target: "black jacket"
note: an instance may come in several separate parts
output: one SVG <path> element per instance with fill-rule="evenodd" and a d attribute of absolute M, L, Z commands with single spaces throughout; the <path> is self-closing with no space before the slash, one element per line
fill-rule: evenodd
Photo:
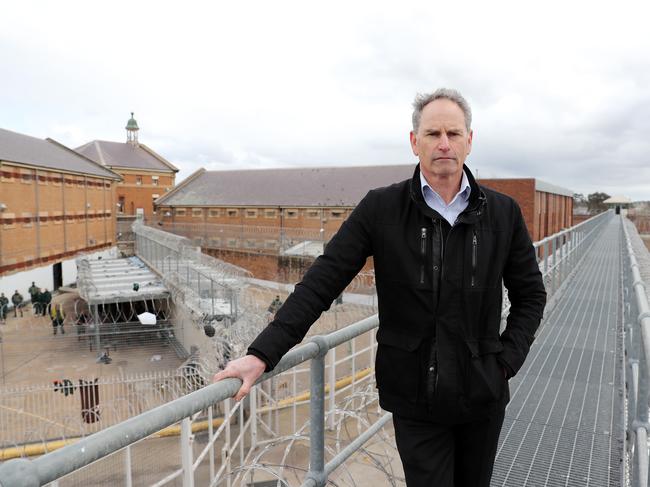
<path fill-rule="evenodd" d="M 510 376 L 516 374 L 526 357 L 543 313 L 546 295 L 533 247 L 519 207 L 512 198 L 477 185 L 470 171 L 465 167 L 471 188 L 469 203 L 452 227 L 423 201 L 418 166 L 412 179 L 370 191 L 362 200 L 329 243 L 268 326 L 252 343 L 248 352 L 262 359 L 270 370 L 290 348 L 301 341 L 311 325 L 355 276 L 371 254 L 374 260 L 380 324 L 377 334 L 376 378 L 381 407 L 397 414 L 417 418 L 436 418 L 446 422 L 464 421 L 483 416 L 506 404 L 509 396 L 504 370 Z M 500 334 L 502 303 L 502 281 L 506 286 L 511 304 L 505 331 Z"/>

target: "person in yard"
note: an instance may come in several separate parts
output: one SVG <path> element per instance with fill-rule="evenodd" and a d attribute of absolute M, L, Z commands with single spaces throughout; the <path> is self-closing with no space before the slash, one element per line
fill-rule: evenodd
<path fill-rule="evenodd" d="M 14 316 L 17 317 L 17 313 L 20 312 L 20 316 L 23 317 L 23 309 L 22 311 L 23 298 L 22 294 L 17 291 L 19 290 L 15 290 L 15 292 L 12 296 L 11 300 L 14 307 Z"/>

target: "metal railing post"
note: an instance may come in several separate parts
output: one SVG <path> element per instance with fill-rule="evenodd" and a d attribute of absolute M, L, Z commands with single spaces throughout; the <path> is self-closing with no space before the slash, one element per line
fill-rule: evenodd
<path fill-rule="evenodd" d="M 556 244 L 557 236 L 551 240 L 552 245 L 553 265 L 553 269 L 551 279 L 551 294 L 554 295 L 557 288 L 556 281 L 556 276 L 558 271 L 557 260 L 557 252 L 556 254 L 557 248 Z"/>
<path fill-rule="evenodd" d="M 324 454 L 324 411 L 324 387 L 325 355 L 328 349 L 327 341 L 322 336 L 315 336 L 311 341 L 317 344 L 319 348 L 319 354 L 311 360 L 310 372 L 311 378 L 310 389 L 311 393 L 310 398 L 310 466 L 306 477 L 314 481 L 316 487 L 323 487 L 327 479 L 325 471 Z"/>
<path fill-rule="evenodd" d="M 249 395 L 250 399 L 250 418 L 251 422 L 250 424 L 251 450 L 257 447 L 258 438 L 257 429 L 257 397 L 258 393 L 257 386 L 254 386 L 251 391 Z"/>
<path fill-rule="evenodd" d="M 189 417 L 183 419 L 181 423 L 181 434 L 180 438 L 181 446 L 181 456 L 183 475 L 183 487 L 194 487 L 194 481 L 193 470 L 191 427 L 191 420 Z"/>
<path fill-rule="evenodd" d="M 210 445 L 209 458 L 209 470 L 210 474 L 209 478 L 211 483 L 214 479 L 215 475 L 215 461 L 214 440 L 213 413 L 213 406 L 211 405 L 208 409 L 208 440 Z"/>
<path fill-rule="evenodd" d="M 125 487 L 132 487 L 132 473 L 131 454 L 131 450 L 129 445 L 124 450 L 125 462 L 124 467 L 125 465 Z"/>
<path fill-rule="evenodd" d="M 330 361 L 329 378 L 329 400 L 328 423 L 328 429 L 333 430 L 335 426 L 336 394 L 336 347 L 333 347 L 329 352 Z"/>

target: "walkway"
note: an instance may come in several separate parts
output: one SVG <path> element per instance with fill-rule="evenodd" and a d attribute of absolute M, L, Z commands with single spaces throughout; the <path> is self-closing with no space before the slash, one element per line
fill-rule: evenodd
<path fill-rule="evenodd" d="M 500 440 L 492 486 L 584 486 L 603 487 L 621 485 L 622 414 L 621 409 L 620 353 L 617 330 L 621 327 L 621 266 L 621 220 L 617 217 L 610 220 L 562 294 L 554 308 L 548 313 L 523 368 L 510 384 L 511 396 Z"/>

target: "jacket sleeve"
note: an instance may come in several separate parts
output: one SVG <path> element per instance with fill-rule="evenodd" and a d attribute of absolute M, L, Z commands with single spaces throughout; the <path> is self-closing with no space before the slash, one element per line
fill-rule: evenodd
<path fill-rule="evenodd" d="M 367 257 L 373 253 L 371 231 L 374 209 L 372 201 L 373 195 L 372 190 L 362 200 L 327 245 L 323 254 L 317 258 L 281 308 L 277 312 L 274 319 L 257 337 L 249 347 L 247 353 L 255 356 L 267 363 L 266 371 L 273 369 L 285 353 L 302 340 L 311 326 L 341 293 L 365 264 Z"/>
<path fill-rule="evenodd" d="M 504 349 L 498 356 L 499 361 L 506 366 L 509 377 L 514 376 L 522 366 L 534 339 L 536 331 L 543 316 L 543 312 L 546 301 L 546 293 L 541 272 L 538 265 L 535 252 L 519 207 L 516 202 L 512 201 L 512 209 L 514 222 L 511 242 L 503 276 L 504 284 L 508 291 L 508 296 L 511 304 L 505 329 L 501 336 Z"/>

